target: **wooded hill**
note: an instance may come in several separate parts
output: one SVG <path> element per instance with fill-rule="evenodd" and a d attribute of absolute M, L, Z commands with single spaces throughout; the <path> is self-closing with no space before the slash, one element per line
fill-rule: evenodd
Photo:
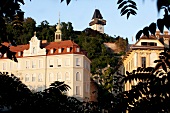
<path fill-rule="evenodd" d="M 78 44 L 81 48 L 82 49 L 88 52 L 88 58 L 92 61 L 91 68 L 91 73 L 95 75 L 96 70 L 101 69 L 109 65 L 112 67 L 116 66 L 121 55 L 125 54 L 125 51 L 127 46 L 128 40 L 118 36 L 113 37 L 106 34 L 102 34 L 89 28 L 84 29 L 86 30 L 80 31 L 74 31 L 73 27 L 71 22 L 61 22 L 62 28 L 62 34 L 63 40 L 71 40 Z M 54 33 L 56 30 L 56 25 L 49 25 L 48 21 L 42 21 L 40 25 L 36 26 L 36 21 L 30 17 L 25 19 L 22 23 L 22 26 L 15 26 L 11 23 L 7 23 L 6 25 L 7 29 L 7 38 L 13 37 L 17 45 L 22 44 L 27 44 L 33 35 L 33 32 L 36 31 L 37 33 L 37 37 L 41 40 L 46 40 L 50 42 L 54 41 Z M 121 48 L 119 53 L 116 53 L 108 51 L 106 47 L 104 46 L 104 42 L 116 43 L 116 47 L 117 45 L 120 49 Z M 4 39 L 0 41 L 3 42 L 8 40 L 10 39 Z"/>

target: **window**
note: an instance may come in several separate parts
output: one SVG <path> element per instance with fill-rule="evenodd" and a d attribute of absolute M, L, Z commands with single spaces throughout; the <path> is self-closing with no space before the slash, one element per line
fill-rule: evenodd
<path fill-rule="evenodd" d="M 70 80 L 70 77 L 68 72 L 66 72 L 65 75 L 65 80 Z"/>
<path fill-rule="evenodd" d="M 34 61 L 32 61 L 32 68 L 36 68 L 36 62 Z"/>
<path fill-rule="evenodd" d="M 141 42 L 141 45 L 147 45 L 147 42 Z"/>
<path fill-rule="evenodd" d="M 13 62 L 10 62 L 10 70 L 12 70 L 13 66 Z"/>
<path fill-rule="evenodd" d="M 60 67 L 61 67 L 62 61 L 61 63 L 61 59 L 57 59 L 57 66 Z"/>
<path fill-rule="evenodd" d="M 36 53 L 36 49 L 37 48 L 33 47 L 32 52 L 34 55 Z"/>
<path fill-rule="evenodd" d="M 80 72 L 77 72 L 76 75 L 76 81 L 81 81 L 81 79 Z"/>
<path fill-rule="evenodd" d="M 49 80 L 50 82 L 54 81 L 54 76 L 51 72 L 49 75 Z"/>
<path fill-rule="evenodd" d="M 42 86 L 38 86 L 37 89 L 37 91 L 42 91 Z"/>
<path fill-rule="evenodd" d="M 146 57 L 141 57 L 142 63 L 142 67 L 146 67 Z"/>
<path fill-rule="evenodd" d="M 39 60 L 39 68 L 43 68 L 43 61 L 41 60 Z"/>
<path fill-rule="evenodd" d="M 6 70 L 6 63 L 3 63 L 3 70 Z"/>
<path fill-rule="evenodd" d="M 21 56 L 21 52 L 18 52 L 18 56 Z"/>
<path fill-rule="evenodd" d="M 35 82 L 36 80 L 36 74 L 32 74 L 32 82 Z"/>
<path fill-rule="evenodd" d="M 58 51 L 58 53 L 61 53 L 61 48 L 59 48 Z"/>
<path fill-rule="evenodd" d="M 65 62 L 65 66 L 69 66 L 70 64 L 70 59 L 68 58 L 66 58 Z"/>
<path fill-rule="evenodd" d="M 26 69 L 29 69 L 30 65 L 30 62 L 28 61 L 26 61 Z"/>
<path fill-rule="evenodd" d="M 141 42 L 141 45 L 150 46 L 157 46 L 157 43 L 153 42 Z"/>
<path fill-rule="evenodd" d="M 38 82 L 42 82 L 43 80 L 42 74 L 39 74 L 38 77 Z"/>
<path fill-rule="evenodd" d="M 80 95 L 81 94 L 80 91 L 80 89 L 81 91 L 80 86 L 76 86 L 76 95 Z"/>
<path fill-rule="evenodd" d="M 54 65 L 54 60 L 49 60 L 49 67 L 53 67 Z"/>
<path fill-rule="evenodd" d="M 53 49 L 52 50 L 51 48 L 50 53 L 53 54 Z"/>
<path fill-rule="evenodd" d="M 57 81 L 61 81 L 62 77 L 61 79 L 62 76 L 61 73 L 57 73 Z"/>
<path fill-rule="evenodd" d="M 67 52 L 70 52 L 70 48 L 67 48 Z"/>
<path fill-rule="evenodd" d="M 80 66 L 80 62 L 81 64 L 80 59 L 80 58 L 76 58 L 76 66 Z"/>
<path fill-rule="evenodd" d="M 80 52 L 80 48 L 76 48 L 76 52 Z"/>
<path fill-rule="evenodd" d="M 25 76 L 25 82 L 29 82 L 29 79 L 30 77 L 27 73 Z"/>

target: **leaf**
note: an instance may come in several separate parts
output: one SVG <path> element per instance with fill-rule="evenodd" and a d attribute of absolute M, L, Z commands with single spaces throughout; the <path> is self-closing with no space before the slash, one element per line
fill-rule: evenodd
<path fill-rule="evenodd" d="M 136 11 L 132 9 L 129 9 L 130 13 L 134 15 L 136 15 Z"/>
<path fill-rule="evenodd" d="M 163 19 L 165 27 L 169 30 L 170 26 L 170 21 L 169 23 L 170 19 L 170 15 L 164 15 L 164 18 Z"/>
<path fill-rule="evenodd" d="M 164 23 L 163 19 L 158 19 L 157 22 L 158 29 L 159 29 L 161 33 L 163 33 L 164 27 Z"/>
<path fill-rule="evenodd" d="M 149 27 L 145 27 L 143 30 L 143 34 L 149 38 Z"/>
<path fill-rule="evenodd" d="M 121 9 L 121 13 L 125 11 L 126 8 L 127 10 L 128 5 L 126 5 Z"/>
<path fill-rule="evenodd" d="M 163 5 L 163 0 L 157 0 L 157 5 L 158 13 L 159 13 L 161 8 Z"/>
<path fill-rule="evenodd" d="M 149 30 L 151 33 L 151 34 L 155 35 L 156 29 L 156 23 L 151 23 L 149 26 Z"/>
<path fill-rule="evenodd" d="M 159 68 L 162 64 L 163 63 L 159 63 L 155 66 L 155 70 L 158 70 Z"/>
<path fill-rule="evenodd" d="M 165 72 L 167 72 L 167 68 L 165 63 L 163 61 L 162 63 L 162 67 Z"/>
<path fill-rule="evenodd" d="M 119 4 L 124 0 L 118 0 L 117 4 Z"/>
<path fill-rule="evenodd" d="M 66 0 L 67 6 L 69 4 L 71 0 Z"/>
<path fill-rule="evenodd" d="M 127 19 L 128 19 L 131 13 L 129 11 L 127 14 Z"/>
<path fill-rule="evenodd" d="M 120 5 L 119 3 L 118 9 L 122 8 L 127 2 L 128 1 L 123 1 Z"/>
<path fill-rule="evenodd" d="M 138 33 L 136 35 L 136 40 L 140 40 L 138 39 L 140 38 L 142 33 L 143 33 L 143 30 L 142 30 L 138 31 Z"/>
<path fill-rule="evenodd" d="M 138 10 L 136 6 L 137 5 L 130 5 L 132 4 L 128 5 L 130 7 L 134 9 Z"/>
<path fill-rule="evenodd" d="M 164 9 L 165 15 L 168 15 L 168 10 L 166 8 Z"/>
<path fill-rule="evenodd" d="M 64 0 L 61 0 L 62 3 Z"/>
<path fill-rule="evenodd" d="M 136 3 L 134 1 L 130 0 L 128 0 L 128 2 L 135 6 L 136 6 Z"/>
<path fill-rule="evenodd" d="M 125 14 L 130 10 L 128 9 L 127 9 L 121 13 L 121 17 L 122 16 Z"/>

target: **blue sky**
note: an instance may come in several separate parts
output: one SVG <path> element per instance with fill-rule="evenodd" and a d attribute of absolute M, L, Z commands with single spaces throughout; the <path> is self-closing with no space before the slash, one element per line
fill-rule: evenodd
<path fill-rule="evenodd" d="M 162 14 L 157 12 L 156 3 L 157 0 L 136 0 L 138 9 L 137 14 L 136 16 L 132 16 L 127 20 L 126 16 L 121 16 L 120 14 L 120 10 L 117 9 L 118 5 L 117 4 L 117 0 L 72 0 L 70 4 L 67 6 L 65 2 L 61 3 L 60 4 L 60 0 L 30 0 L 25 0 L 25 5 L 21 6 L 21 8 L 25 13 L 25 18 L 28 17 L 32 17 L 36 22 L 38 26 L 43 20 L 47 20 L 51 26 L 57 23 L 58 22 L 59 14 L 60 11 L 60 18 L 61 22 L 72 22 L 74 29 L 75 30 L 79 30 L 81 31 L 88 27 L 90 27 L 89 24 L 93 15 L 95 8 L 99 9 L 103 17 L 107 22 L 105 26 L 105 33 L 111 36 L 120 36 L 125 38 L 127 37 L 128 38 L 130 43 L 136 43 L 135 42 L 135 36 L 138 31 L 153 22 L 156 22 L 157 19 L 163 17 Z M 132 36 L 134 37 L 134 41 L 132 42 Z"/>

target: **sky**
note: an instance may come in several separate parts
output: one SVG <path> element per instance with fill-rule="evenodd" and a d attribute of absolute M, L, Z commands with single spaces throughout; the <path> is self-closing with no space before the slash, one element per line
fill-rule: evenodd
<path fill-rule="evenodd" d="M 129 19 L 128 20 L 126 16 L 121 16 L 120 12 L 121 11 L 116 8 L 118 7 L 117 2 L 119 0 L 71 0 L 71 2 L 68 6 L 65 1 L 61 3 L 60 0 L 25 0 L 25 4 L 21 5 L 21 9 L 25 12 L 25 18 L 30 17 L 34 19 L 39 26 L 42 21 L 46 20 L 48 21 L 50 25 L 54 25 L 58 23 L 58 21 L 59 17 L 61 22 L 71 22 L 73 26 L 74 30 L 82 31 L 83 30 L 90 27 L 89 23 L 91 20 L 94 13 L 95 9 L 99 9 L 103 17 L 106 21 L 106 24 L 104 28 L 104 32 L 110 36 L 119 36 L 124 38 L 128 38 L 129 42 L 130 43 L 134 43 L 136 42 L 135 37 L 137 32 L 142 29 L 146 26 L 149 26 L 152 22 L 156 22 L 158 18 L 162 18 L 163 17 L 163 13 L 162 12 L 158 13 L 156 5 L 156 0 L 136 0 L 138 10 L 136 16 L 131 15 Z M 134 39 L 132 42 L 132 37 L 134 37 Z"/>

